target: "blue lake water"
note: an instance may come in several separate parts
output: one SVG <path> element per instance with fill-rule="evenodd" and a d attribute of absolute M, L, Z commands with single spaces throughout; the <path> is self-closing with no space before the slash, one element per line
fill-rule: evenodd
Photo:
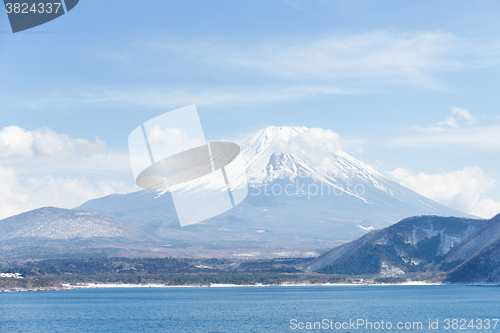
<path fill-rule="evenodd" d="M 493 327 L 500 316 L 500 287 L 486 286 L 309 286 L 305 287 L 243 287 L 221 288 L 138 288 L 96 289 L 19 293 L 0 293 L 0 332 L 300 332 L 452 332 L 500 332 L 500 323 Z M 307 329 L 309 321 L 313 326 L 316 321 L 316 329 Z M 435 329 L 429 329 L 429 319 L 434 325 Z"/>

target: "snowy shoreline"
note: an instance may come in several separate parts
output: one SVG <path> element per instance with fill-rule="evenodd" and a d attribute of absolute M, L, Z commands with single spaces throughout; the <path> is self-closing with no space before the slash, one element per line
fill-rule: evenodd
<path fill-rule="evenodd" d="M 431 283 L 420 281 L 410 281 L 403 283 L 386 284 L 380 283 L 375 284 L 365 283 L 331 283 L 321 284 L 299 283 L 294 283 L 272 284 L 267 285 L 261 284 L 247 284 L 243 285 L 233 284 L 221 284 L 199 285 L 175 285 L 153 284 L 125 284 L 105 283 L 83 284 L 76 285 L 66 284 L 62 284 L 65 289 L 93 289 L 116 288 L 223 288 L 246 287 L 299 287 L 322 286 L 396 286 L 405 285 L 409 286 L 432 285 L 443 285 L 440 283 Z"/>
<path fill-rule="evenodd" d="M 421 281 L 409 281 L 402 283 L 327 283 L 323 284 L 295 283 L 271 284 L 267 285 L 261 284 L 248 284 L 244 285 L 230 284 L 191 285 L 177 285 L 155 284 L 133 284 L 111 283 L 101 283 L 79 284 L 76 285 L 63 283 L 61 288 L 34 288 L 32 289 L 16 288 L 0 290 L 0 293 L 5 292 L 20 292 L 68 290 L 87 289 L 98 289 L 141 288 L 224 288 L 247 287 L 255 288 L 262 287 L 313 287 L 346 286 L 371 286 L 375 287 L 380 286 L 500 286 L 500 283 L 465 283 L 457 284 L 436 282 L 436 283 Z"/>

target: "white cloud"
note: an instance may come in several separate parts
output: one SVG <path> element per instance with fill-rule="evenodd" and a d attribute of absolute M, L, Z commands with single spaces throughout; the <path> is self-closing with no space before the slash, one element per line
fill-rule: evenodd
<path fill-rule="evenodd" d="M 389 145 L 391 147 L 401 147 L 422 148 L 429 149 L 447 146 L 475 147 L 490 148 L 500 148 L 500 125 L 493 125 L 489 126 L 486 126 L 452 130 L 442 130 L 441 132 L 425 134 L 398 137 L 392 140 Z"/>
<path fill-rule="evenodd" d="M 305 130 L 297 135 L 292 137 L 288 140 L 278 141 L 275 150 L 285 153 L 293 154 L 309 162 L 317 167 L 321 172 L 325 172 L 335 159 L 332 158 L 332 154 L 337 152 L 343 147 L 339 134 L 332 131 L 319 128 L 311 128 Z"/>
<path fill-rule="evenodd" d="M 29 132 L 24 129 L 17 126 L 11 126 L 3 128 L 0 132 L 0 158 L 21 158 L 32 157 L 33 155 L 32 144 L 33 146 L 33 133 Z"/>
<path fill-rule="evenodd" d="M 19 207 L 19 203 L 27 202 L 29 198 L 28 194 L 17 181 L 17 176 L 14 168 L 4 168 L 0 167 L 0 189 L 1 187 L 0 196 L 0 218 L 11 216 L 18 213 L 23 212 Z"/>
<path fill-rule="evenodd" d="M 424 127 L 416 126 L 410 129 L 416 134 L 400 136 L 393 139 L 389 142 L 389 147 L 400 147 L 423 148 L 429 149 L 447 146 L 475 147 L 492 148 L 500 148 L 500 125 L 494 125 L 482 126 L 474 125 L 478 120 L 467 110 L 462 108 L 452 107 L 451 110 L 452 115 L 448 116 L 446 120 Z"/>
<path fill-rule="evenodd" d="M 115 62 L 118 58 L 136 71 L 147 73 L 163 73 L 167 76 L 182 70 L 185 77 L 195 76 L 207 84 L 195 87 L 163 86 L 165 87 L 137 85 L 133 88 L 109 89 L 105 87 L 74 87 L 72 91 L 45 91 L 39 96 L 18 95 L 0 96 L 2 103 L 29 108 L 39 108 L 45 105 L 55 106 L 78 105 L 91 103 L 157 107 L 176 107 L 189 104 L 208 105 L 235 103 L 253 103 L 299 99 L 315 96 L 377 90 L 384 85 L 407 84 L 433 89 L 447 88 L 438 75 L 443 72 L 454 72 L 474 68 L 488 68 L 499 64 L 500 48 L 495 40 L 482 43 L 441 31 L 421 31 L 411 32 L 375 31 L 356 34 L 332 34 L 310 37 L 282 36 L 278 39 L 261 39 L 257 42 L 226 39 L 189 39 L 161 34 L 134 37 L 127 41 L 128 49 L 113 42 L 93 53 L 98 57 Z M 223 86 L 212 83 L 219 82 L 221 77 L 239 78 L 233 86 Z"/>
<path fill-rule="evenodd" d="M 193 64 L 210 64 L 212 68 L 251 73 L 253 78 L 256 71 L 269 81 L 269 76 L 289 80 L 318 80 L 347 83 L 346 79 L 362 78 L 363 85 L 399 84 L 403 83 L 433 89 L 442 89 L 444 85 L 436 78 L 438 73 L 481 67 L 490 67 L 498 64 L 498 57 L 500 50 L 489 43 L 481 43 L 441 31 L 398 32 L 384 30 L 357 34 L 333 34 L 311 37 L 282 37 L 278 40 L 270 40 L 242 43 L 238 41 L 228 40 L 178 40 L 162 36 L 148 36 L 139 41 L 140 49 L 157 55 L 176 56 Z"/>
<path fill-rule="evenodd" d="M 477 120 L 477 118 L 471 115 L 468 110 L 462 108 L 456 107 L 452 107 L 452 114 L 456 114 L 457 115 L 461 118 L 465 119 L 471 124 L 475 123 Z"/>
<path fill-rule="evenodd" d="M 478 166 L 471 168 L 466 167 L 462 170 L 459 170 L 437 174 L 414 173 L 400 167 L 389 173 L 393 176 L 404 186 L 422 195 L 446 206 L 474 215 L 486 218 L 490 218 L 500 212 L 500 203 L 490 199 L 482 199 L 481 197 L 485 192 L 494 187 L 495 180 L 486 175 Z"/>
<path fill-rule="evenodd" d="M 10 98 L 6 103 L 21 105 L 27 108 L 37 108 L 43 105 L 60 105 L 105 104 L 116 104 L 126 106 L 143 106 L 157 108 L 177 107 L 190 104 L 203 105 L 236 104 L 245 104 L 294 100 L 311 97 L 325 95 L 352 94 L 356 91 L 338 89 L 327 86 L 296 85 L 291 87 L 273 87 L 269 86 L 263 87 L 194 87 L 190 86 L 180 87 L 166 87 L 160 88 L 156 87 L 127 89 L 109 89 L 104 87 L 94 88 L 82 88 L 72 92 L 65 91 L 64 93 L 59 92 L 52 94 L 50 99 L 43 97 L 30 97 L 30 101 Z"/>
<path fill-rule="evenodd" d="M 163 147 L 167 151 L 171 150 L 175 150 L 182 151 L 194 147 L 200 146 L 206 144 L 206 141 L 202 140 L 202 138 L 191 137 L 187 134 L 185 130 L 178 128 L 164 128 L 158 125 L 152 128 L 148 133 L 148 140 L 151 145 L 155 144 Z"/>
<path fill-rule="evenodd" d="M 187 75 L 202 71 L 205 78 L 236 75 L 244 80 L 234 86 L 224 86 L 211 84 L 179 87 L 137 86 L 133 88 L 110 89 L 105 87 L 78 87 L 71 91 L 44 92 L 42 96 L 0 96 L 4 103 L 31 108 L 49 105 L 115 104 L 130 106 L 165 107 L 176 107 L 189 104 L 208 105 L 254 103 L 295 100 L 316 96 L 355 93 L 378 88 L 382 85 L 407 84 L 433 89 L 443 89 L 446 85 L 437 78 L 439 73 L 480 67 L 487 68 L 498 64 L 500 49 L 495 47 L 487 47 L 454 35 L 438 31 L 412 32 L 375 31 L 366 33 L 345 35 L 326 35 L 314 38 L 282 37 L 278 40 L 241 43 L 233 40 L 181 40 L 158 35 L 146 36 L 130 41 L 129 60 L 133 67 L 149 72 L 173 71 L 171 66 L 164 68 L 166 59 L 173 59 Z M 118 54 L 111 48 L 108 53 L 99 51 L 98 56 L 116 60 L 123 57 L 123 50 Z"/>
<path fill-rule="evenodd" d="M 270 131 L 269 135 L 273 135 L 272 144 L 269 148 L 270 151 L 288 154 L 292 154 L 306 161 L 315 166 L 320 173 L 331 172 L 333 164 L 337 163 L 337 159 L 332 154 L 338 153 L 342 150 L 353 149 L 360 151 L 361 140 L 345 140 L 332 130 L 319 128 L 293 127 L 284 127 L 273 133 L 274 127 L 269 127 L 264 131 Z M 252 158 L 248 157 L 249 161 Z"/>
<path fill-rule="evenodd" d="M 54 159 L 63 159 L 83 157 L 89 157 L 97 153 L 102 153 L 106 148 L 104 142 L 98 139 L 92 142 L 84 139 L 75 139 L 70 137 L 65 134 L 59 134 L 54 131 L 47 128 L 43 128 L 32 131 L 27 130 L 17 126 L 4 127 L 0 132 L 0 159 L 25 159 L 35 157 L 42 157 Z"/>
<path fill-rule="evenodd" d="M 63 208 L 73 208 L 91 199 L 126 190 L 123 183 L 103 180 L 90 182 L 86 177 L 72 175 L 85 173 L 95 179 L 99 175 L 109 178 L 111 173 L 113 178 L 118 174 L 129 174 L 130 163 L 127 155 L 107 155 L 106 148 L 104 142 L 97 139 L 93 141 L 72 138 L 65 134 L 61 134 L 46 128 L 30 131 L 17 126 L 9 126 L 0 130 L 0 161 L 4 164 L 0 168 L 0 219 L 29 210 L 45 206 L 55 206 Z M 70 176 L 54 176 L 54 172 Z"/>
<path fill-rule="evenodd" d="M 202 130 L 194 127 L 185 129 L 169 127 L 165 127 L 161 125 L 157 125 L 147 130 L 147 136 L 150 147 L 155 160 L 158 160 L 199 146 L 206 145 L 206 142 Z M 143 156 L 140 158 L 149 161 L 149 156 Z M 169 122 L 163 120 L 165 126 Z M 161 119 L 158 123 L 162 123 Z"/>
<path fill-rule="evenodd" d="M 441 126 L 445 126 L 451 128 L 458 128 L 460 127 L 457 122 L 456 119 L 450 116 L 449 115 L 445 121 L 438 122 L 436 125 Z M 440 129 L 443 131 L 446 129 L 442 128 Z"/>
<path fill-rule="evenodd" d="M 413 84 L 435 88 L 436 84 L 430 73 L 458 69 L 464 66 L 460 63 L 449 59 L 445 60 L 458 39 L 454 35 L 437 32 L 411 33 L 395 33 L 383 31 L 362 34 L 347 36 L 331 36 L 299 42 L 278 43 L 274 42 L 253 48 L 252 52 L 228 52 L 226 57 L 221 58 L 226 62 L 252 68 L 283 77 L 303 79 L 332 79 L 340 77 L 371 77 L 399 79 Z"/>
<path fill-rule="evenodd" d="M 11 167 L 8 168 L 0 167 L 0 202 L 0 219 L 8 217 L 26 211 L 46 206 L 54 206 L 62 208 L 72 208 L 92 199 L 115 193 L 124 193 L 125 189 L 123 184 L 109 181 L 103 181 L 93 184 L 83 177 L 77 178 L 56 178 L 52 176 L 40 177 L 30 177 L 27 179 L 21 180 L 15 168 Z"/>
<path fill-rule="evenodd" d="M 280 144 L 284 144 L 279 149 L 284 152 L 304 154 L 309 154 L 311 151 L 316 152 L 320 152 L 325 154 L 337 152 L 342 146 L 340 139 L 339 134 L 328 129 L 314 128 L 308 128 L 287 140 L 277 141 Z"/>

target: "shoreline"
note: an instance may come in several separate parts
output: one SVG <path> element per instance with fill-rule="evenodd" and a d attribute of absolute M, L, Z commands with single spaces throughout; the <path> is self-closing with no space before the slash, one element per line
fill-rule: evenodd
<path fill-rule="evenodd" d="M 9 292 L 23 292 L 46 291 L 68 291 L 82 289 L 113 289 L 148 288 L 234 288 L 241 287 L 245 288 L 274 287 L 314 287 L 345 286 L 371 286 L 375 287 L 380 286 L 500 286 L 500 283 L 479 283 L 457 284 L 436 282 L 416 281 L 409 281 L 401 283 L 326 283 L 322 284 L 300 283 L 266 284 L 246 284 L 242 285 L 234 284 L 221 284 L 199 285 L 177 285 L 155 284 L 137 284 L 115 283 L 103 283 L 79 284 L 77 285 L 64 283 L 60 285 L 63 287 L 39 288 L 16 288 L 0 290 L 0 293 Z"/>
<path fill-rule="evenodd" d="M 154 284 L 131 284 L 109 283 L 82 284 L 78 285 L 62 284 L 66 289 L 95 289 L 118 288 L 224 288 L 247 287 L 257 288 L 260 287 L 298 287 L 331 286 L 399 286 L 403 285 L 410 286 L 435 285 L 442 285 L 442 283 L 434 283 L 422 281 L 408 281 L 410 282 L 385 284 L 383 283 L 326 283 L 322 284 L 300 283 L 267 284 L 221 284 L 199 285 L 176 285 Z"/>

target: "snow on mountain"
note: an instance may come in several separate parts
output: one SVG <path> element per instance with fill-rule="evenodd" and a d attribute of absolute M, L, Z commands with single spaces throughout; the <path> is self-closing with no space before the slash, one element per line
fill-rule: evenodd
<path fill-rule="evenodd" d="M 340 149 L 341 145 L 338 135 L 329 130 L 325 130 L 317 128 L 311 129 L 304 127 L 281 127 L 269 126 L 241 143 L 241 153 L 245 161 L 245 166 L 241 173 L 240 177 L 246 177 L 250 187 L 259 188 L 267 187 L 271 191 L 273 183 L 286 181 L 297 185 L 298 191 L 292 193 L 292 187 L 288 187 L 289 191 L 276 186 L 273 195 L 281 190 L 282 194 L 296 196 L 316 196 L 327 193 L 333 197 L 339 197 L 343 195 L 356 199 L 366 204 L 373 204 L 380 201 L 380 195 L 387 196 L 394 200 L 421 208 L 417 213 L 434 213 L 438 214 L 467 216 L 466 214 L 446 208 L 398 184 L 382 175 L 371 167 L 359 161 Z M 212 183 L 206 183 L 206 189 L 211 190 L 220 189 Z M 318 184 L 320 193 L 315 193 L 317 189 L 313 184 Z M 395 218 L 390 222 L 394 223 L 399 220 Z"/>
<path fill-rule="evenodd" d="M 103 213 L 90 211 L 79 211 L 49 207 L 45 207 L 0 220 L 0 241 L 19 238 L 29 238 L 56 239 L 65 240 L 77 238 L 90 238 L 94 237 L 117 238 L 124 238 L 136 241 L 150 241 L 152 238 L 148 235 L 113 217 Z"/>
<path fill-rule="evenodd" d="M 164 251 L 163 243 L 152 236 L 112 216 L 97 211 L 81 211 L 64 209 L 52 207 L 43 207 L 1 220 L 0 221 L 0 257 L 5 259 L 36 258 L 78 257 L 127 256 L 147 253 L 161 256 Z"/>
<path fill-rule="evenodd" d="M 497 241 L 500 235 L 499 216 L 488 220 L 431 216 L 418 216 L 405 219 L 387 228 L 369 233 L 351 242 L 342 245 L 324 253 L 306 267 L 304 271 L 318 271 L 331 274 L 378 274 L 385 277 L 392 276 L 398 276 L 412 272 L 444 272 L 454 268 L 480 253 L 491 244 Z M 389 267 L 397 268 L 390 274 L 385 270 Z"/>
<path fill-rule="evenodd" d="M 302 197 L 307 198 L 300 209 L 318 207 L 313 202 L 321 202 L 325 205 L 319 209 L 320 215 L 316 219 L 369 220 L 368 224 L 365 228 L 386 226 L 412 215 L 431 214 L 444 215 L 467 216 L 466 214 L 447 208 L 408 189 L 383 176 L 371 167 L 364 164 L 340 149 L 342 145 L 337 134 L 330 131 L 317 128 L 311 129 L 304 127 L 276 127 L 272 126 L 260 131 L 254 136 L 242 144 L 241 152 L 246 160 L 246 170 L 250 186 L 260 191 L 250 191 L 250 195 L 263 192 L 266 187 L 275 201 L 277 197 Z M 312 218 L 318 211 L 309 211 L 306 214 Z M 287 185 L 290 191 L 284 191 Z M 282 189 L 281 195 L 275 195 Z M 328 205 L 336 209 L 328 209 Z M 325 209 L 331 212 L 325 214 Z M 287 184 L 294 183 L 295 187 Z M 253 199 L 248 198 L 247 202 Z"/>
<path fill-rule="evenodd" d="M 342 192 L 366 202 L 362 197 L 355 193 L 355 191 L 344 186 L 348 182 L 353 183 L 357 181 L 365 182 L 385 192 L 389 192 L 390 185 L 384 183 L 387 179 L 372 168 L 362 163 L 339 149 L 338 136 L 330 131 L 321 129 L 309 129 L 305 127 L 278 127 L 272 126 L 258 132 L 254 137 L 242 144 L 242 153 L 246 161 L 246 169 L 250 185 L 258 186 L 272 182 L 278 179 L 287 179 L 294 181 L 298 178 L 307 178 L 327 184 L 337 189 L 338 193 Z"/>

